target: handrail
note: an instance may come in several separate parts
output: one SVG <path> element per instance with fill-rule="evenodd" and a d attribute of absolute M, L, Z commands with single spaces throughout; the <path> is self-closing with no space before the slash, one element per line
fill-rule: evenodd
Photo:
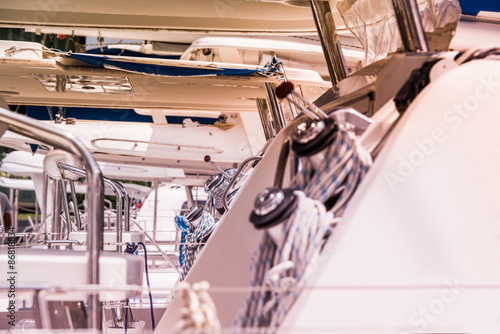
<path fill-rule="evenodd" d="M 117 207 L 116 212 L 117 218 L 117 242 L 121 244 L 123 235 L 122 231 L 123 229 L 122 220 L 122 209 L 125 204 L 125 228 L 127 232 L 129 229 L 129 198 L 128 193 L 124 187 L 118 182 L 105 177 L 103 177 L 104 183 L 110 186 L 117 198 Z M 76 167 L 67 164 L 59 163 L 58 167 L 63 169 L 74 173 L 79 175 L 83 177 L 87 177 L 86 171 Z"/>
<path fill-rule="evenodd" d="M 91 144 L 100 148 L 104 148 L 95 144 L 96 142 L 101 141 L 109 141 L 120 142 L 140 144 L 151 144 L 172 147 L 176 147 L 179 151 L 182 148 L 194 149 L 205 150 L 203 151 L 209 150 L 213 151 L 219 154 L 223 154 L 223 151 L 219 149 L 213 147 L 205 146 L 184 145 L 178 144 L 173 144 L 158 142 L 147 141 L 135 140 L 126 139 L 108 138 L 99 138 L 91 140 Z"/>
<path fill-rule="evenodd" d="M 225 189 L 222 198 L 223 202 L 223 206 L 227 212 L 229 210 L 229 206 L 227 202 L 227 195 L 232 187 L 236 181 L 242 170 L 249 162 L 256 160 L 260 161 L 263 158 L 260 156 L 253 156 L 244 160 L 240 165 L 235 175 L 230 181 L 228 185 Z"/>
<path fill-rule="evenodd" d="M 91 154 L 85 146 L 69 132 L 65 132 L 25 116 L 17 114 L 6 109 L 0 107 L 0 122 L 6 124 L 2 128 L 23 136 L 44 142 L 44 143 L 66 151 L 71 152 L 83 163 L 88 174 L 88 179 L 86 193 L 86 197 L 88 201 L 89 222 L 88 227 L 89 238 L 88 255 L 88 284 L 99 284 L 99 260 L 103 238 L 103 225 L 104 217 L 103 212 L 104 186 L 102 172 Z M 87 322 L 88 328 L 99 329 L 102 327 L 102 307 L 100 303 L 96 292 L 90 292 L 88 296 L 88 317 Z"/>

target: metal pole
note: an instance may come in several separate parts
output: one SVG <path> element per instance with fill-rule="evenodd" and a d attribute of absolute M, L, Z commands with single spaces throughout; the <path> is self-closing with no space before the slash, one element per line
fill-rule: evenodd
<path fill-rule="evenodd" d="M 17 233 L 18 230 L 18 225 L 19 207 L 19 194 L 20 190 L 19 189 L 15 189 L 14 194 L 14 205 L 13 224 L 14 228 Z"/>
<path fill-rule="evenodd" d="M 111 180 L 107 178 L 103 178 L 104 183 L 110 186 L 114 193 L 117 198 L 116 211 L 116 225 L 117 239 L 117 243 L 121 243 L 122 239 L 123 221 L 122 216 L 123 196 L 123 192 L 128 195 L 122 185 L 115 181 Z M 64 164 L 59 164 L 59 168 L 70 171 L 79 175 L 83 177 L 87 177 L 86 171 L 70 165 Z M 121 250 L 121 246 L 117 245 L 117 250 Z"/>
<path fill-rule="evenodd" d="M 159 179 L 157 178 L 155 179 L 154 200 L 154 204 L 153 223 L 153 239 L 156 240 L 157 226 L 157 217 L 158 197 L 158 187 Z"/>
<path fill-rule="evenodd" d="M 257 99 L 256 102 L 260 118 L 262 125 L 263 130 L 265 135 L 266 141 L 274 137 L 275 135 L 273 132 L 272 124 L 271 126 L 269 116 L 269 110 L 265 99 Z"/>
<path fill-rule="evenodd" d="M 421 20 L 417 2 L 414 0 L 392 0 L 393 5 L 402 41 L 405 51 L 412 52 L 419 51 L 428 52 L 429 50 L 425 33 Z"/>
<path fill-rule="evenodd" d="M 267 96 L 267 101 L 271 115 L 272 120 L 273 122 L 275 135 L 281 131 L 286 125 L 283 113 L 279 104 L 277 98 L 275 94 L 275 85 L 270 83 L 265 83 L 266 94 Z"/>
<path fill-rule="evenodd" d="M 52 224 L 49 237 L 50 241 L 51 240 L 59 239 L 60 221 L 60 202 L 59 189 L 57 180 L 52 180 L 52 200 L 53 198 L 52 207 L 52 220 L 51 218 Z"/>
<path fill-rule="evenodd" d="M 14 231 L 17 232 L 17 231 L 15 228 L 15 218 L 17 215 L 15 209 L 15 192 L 14 188 L 10 188 L 9 191 L 9 200 L 13 209 L 13 213 L 11 219 L 11 227 L 14 227 Z M 4 226 L 5 231 L 7 234 L 8 230 L 7 232 L 4 224 Z M 2 220 L 3 222 L 3 218 L 2 216 Z M 2 213 L 3 215 L 3 212 Z M 5 225 L 5 222 L 4 223 Z"/>
<path fill-rule="evenodd" d="M 76 191 L 75 186 L 73 180 L 71 183 L 70 181 L 70 185 L 72 200 L 74 208 L 75 219 L 77 227 L 77 230 L 80 231 L 81 229 L 81 218 L 79 213 L 77 197 L 76 196 Z"/>
<path fill-rule="evenodd" d="M 48 184 L 49 180 L 48 175 L 47 175 L 44 170 L 43 174 L 43 178 L 42 203 L 41 212 L 42 222 L 46 222 L 43 224 L 44 234 L 44 239 L 42 240 L 47 240 L 47 224 L 48 214 L 47 210 L 48 194 Z"/>
<path fill-rule="evenodd" d="M 310 3 L 313 15 L 321 42 L 327 65 L 333 86 L 348 76 L 348 69 L 344 58 L 332 13 L 329 2 L 327 1 L 323 1 L 311 0 Z"/>
<path fill-rule="evenodd" d="M 36 196 L 35 194 L 35 222 L 34 222 L 36 227 L 38 226 L 39 222 L 39 218 L 40 210 Z"/>
<path fill-rule="evenodd" d="M 288 100 L 288 104 L 291 114 L 290 116 L 292 121 L 294 119 L 298 116 L 299 112 L 297 110 L 295 105 L 289 101 Z M 277 66 L 278 70 L 282 72 L 284 81 L 288 81 L 288 78 L 287 78 L 285 69 L 282 63 L 281 62 L 277 64 Z M 289 97 L 295 100 L 295 96 L 291 96 Z"/>
<path fill-rule="evenodd" d="M 128 232 L 129 230 L 130 232 L 130 198 L 128 195 L 128 193 L 127 193 L 125 194 L 124 195 L 124 201 L 125 219 L 124 230 Z"/>
<path fill-rule="evenodd" d="M 88 241 L 89 245 L 87 254 L 88 258 L 88 274 L 87 278 L 88 284 L 99 284 L 99 259 L 102 248 L 103 232 L 103 207 L 104 197 L 102 173 L 96 162 L 87 148 L 71 134 L 54 128 L 50 126 L 22 115 L 17 114 L 5 109 L 0 108 L 0 122 L 5 123 L 10 131 L 20 135 L 39 140 L 47 144 L 66 151 L 74 153 L 77 157 L 83 163 L 88 174 L 88 179 L 86 193 L 86 197 L 88 205 L 88 226 L 89 236 Z M 88 294 L 87 327 L 94 329 L 102 329 L 102 306 L 98 299 L 98 292 L 92 292 Z"/>
<path fill-rule="evenodd" d="M 185 189 L 187 198 L 188 208 L 189 208 L 195 205 L 194 202 L 192 191 L 192 186 L 185 186 Z"/>
<path fill-rule="evenodd" d="M 62 180 L 58 180 L 58 181 L 60 188 L 61 195 L 63 207 L 64 212 L 66 220 L 67 235 L 67 239 L 69 239 L 69 235 L 72 229 L 71 224 L 71 219 L 69 209 L 68 201 L 67 197 L 66 184 L 65 180 L 61 179 Z"/>

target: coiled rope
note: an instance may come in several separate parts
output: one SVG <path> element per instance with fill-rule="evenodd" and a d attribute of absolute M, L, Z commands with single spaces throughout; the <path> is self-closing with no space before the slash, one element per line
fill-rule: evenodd
<path fill-rule="evenodd" d="M 320 202 L 306 197 L 302 191 L 294 191 L 299 200 L 297 209 L 287 220 L 276 227 L 282 229 L 283 238 L 277 245 L 266 231 L 254 258 L 251 268 L 251 287 L 267 286 L 271 292 L 261 291 L 251 292 L 241 307 L 234 324 L 236 328 L 274 328 L 279 326 L 306 282 L 307 278 L 314 267 L 320 254 L 324 236 L 329 227 L 333 222 L 333 216 L 326 212 L 324 205 Z"/>
<path fill-rule="evenodd" d="M 182 311 L 181 309 L 182 317 L 174 326 L 173 329 L 174 333 L 203 333 L 208 334 L 210 333 L 217 334 L 221 332 L 220 322 L 217 316 L 215 305 L 208 292 L 209 286 L 208 282 L 203 281 L 195 284 L 191 287 L 188 282 L 181 282 L 179 285 L 179 290 L 176 295 L 184 304 Z"/>
<path fill-rule="evenodd" d="M 341 217 L 356 188 L 372 164 L 372 160 L 368 151 L 362 147 L 358 138 L 348 125 L 339 124 L 333 143 L 318 155 L 304 159 L 304 165 L 301 173 L 297 174 L 292 184 L 299 199 L 297 210 L 284 222 L 279 225 L 282 229 L 283 241 L 276 245 L 268 232 L 265 233 L 250 269 L 252 287 L 268 287 L 271 292 L 252 292 L 244 302 L 234 322 L 235 328 L 257 328 L 273 332 L 282 322 L 284 318 L 305 285 L 308 277 L 315 267 L 325 241 L 335 224 Z M 327 213 L 324 203 L 333 198 L 337 198 L 333 206 Z"/>
<path fill-rule="evenodd" d="M 183 280 L 189 271 L 195 261 L 197 256 L 203 245 L 201 244 L 211 233 L 215 227 L 217 223 L 214 219 L 211 214 L 204 210 L 200 222 L 192 232 L 188 233 L 185 239 L 186 245 L 185 243 L 182 252 L 183 261 L 182 265 L 181 280 Z"/>
<path fill-rule="evenodd" d="M 210 190 L 208 193 L 216 202 L 221 201 L 222 201 L 222 197 L 225 190 L 229 183 L 229 182 L 224 176 L 224 178 L 220 185 L 217 186 Z"/>
<path fill-rule="evenodd" d="M 295 189 L 303 190 L 306 195 L 311 198 L 325 203 L 334 196 L 338 196 L 338 199 L 331 210 L 336 217 L 340 217 L 358 185 L 372 164 L 372 159 L 370 154 L 361 144 L 359 139 L 352 130 L 345 125 L 339 124 L 333 143 L 327 148 L 323 154 L 324 158 L 319 166 L 319 170 L 314 170 L 313 163 L 310 158 L 306 158 L 304 167 L 301 173 L 297 174 L 293 182 Z"/>
<path fill-rule="evenodd" d="M 219 185 L 208 192 L 208 196 L 209 195 L 213 198 L 214 202 L 219 204 L 223 203 L 223 198 L 222 198 L 225 191 L 229 184 L 230 179 L 229 181 L 225 176 L 223 182 Z M 241 188 L 242 180 L 241 179 L 240 181 L 235 184 L 234 184 L 232 188 L 228 194 L 228 198 L 229 197 L 239 190 L 240 186 Z"/>
<path fill-rule="evenodd" d="M 179 249 L 179 262 L 182 267 L 184 260 L 184 255 L 183 251 L 188 233 L 189 233 L 190 223 L 185 221 L 183 217 L 184 216 L 176 215 L 174 219 L 177 226 L 181 232 L 180 244 Z"/>

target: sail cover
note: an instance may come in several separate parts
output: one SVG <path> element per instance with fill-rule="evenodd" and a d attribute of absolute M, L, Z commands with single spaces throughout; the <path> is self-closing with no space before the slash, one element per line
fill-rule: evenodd
<path fill-rule="evenodd" d="M 75 53 L 67 53 L 65 57 L 78 60 L 97 67 L 123 71 L 151 75 L 170 76 L 248 76 L 264 70 L 257 67 L 252 67 L 227 64 L 221 64 L 217 65 L 213 63 L 185 61 L 164 59 L 153 59 L 133 57 L 109 56 Z"/>

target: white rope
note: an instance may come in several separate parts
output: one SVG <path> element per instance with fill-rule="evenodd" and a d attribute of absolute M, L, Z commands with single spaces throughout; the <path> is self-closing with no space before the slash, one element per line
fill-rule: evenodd
<path fill-rule="evenodd" d="M 294 191 L 299 201 L 297 209 L 286 221 L 275 227 L 282 229 L 282 239 L 277 245 L 266 231 L 255 257 L 251 269 L 251 287 L 267 285 L 273 292 L 257 291 L 251 292 L 243 304 L 235 321 L 235 326 L 241 328 L 256 328 L 267 327 L 274 328 L 279 326 L 303 287 L 310 273 L 314 268 L 320 253 L 324 236 L 333 221 L 332 213 L 327 213 L 322 203 L 306 197 L 302 191 Z"/>
<path fill-rule="evenodd" d="M 340 124 L 336 133 L 334 141 L 324 152 L 324 158 L 321 163 L 318 170 L 314 170 L 313 163 L 310 158 L 303 159 L 304 163 L 303 169 L 301 173 L 297 174 L 293 183 L 296 189 L 303 190 L 308 197 L 318 200 L 324 203 L 338 193 L 339 198 L 331 210 L 336 217 L 340 217 L 345 209 L 347 202 L 352 196 L 356 188 L 372 164 L 372 160 L 368 151 L 361 146 L 359 139 L 352 131 L 344 125 Z"/>
<path fill-rule="evenodd" d="M 183 317 L 174 325 L 174 333 L 197 333 L 214 334 L 222 332 L 220 322 L 217 316 L 215 305 L 208 292 L 210 287 L 208 282 L 202 281 L 203 282 L 195 283 L 192 287 L 186 282 L 181 282 L 179 285 L 179 290 L 176 295 L 184 305 L 181 311 Z"/>
<path fill-rule="evenodd" d="M 211 233 L 217 223 L 214 219 L 211 214 L 206 211 L 203 211 L 202 217 L 200 222 L 193 232 L 189 233 L 186 237 L 187 244 L 185 244 L 182 250 L 183 260 L 181 278 L 182 281 L 189 271 L 197 257 L 198 254 L 202 247 L 202 243 L 205 238 Z"/>
<path fill-rule="evenodd" d="M 349 200 L 372 163 L 370 153 L 362 147 L 357 136 L 347 125 L 339 124 L 333 143 L 318 155 L 304 159 L 301 173 L 296 176 L 293 185 L 296 189 L 295 193 L 299 201 L 297 208 L 287 221 L 274 227 L 282 229 L 282 240 L 275 243 L 267 230 L 251 265 L 251 287 L 268 287 L 273 293 L 262 291 L 251 292 L 243 304 L 234 322 L 235 328 L 250 328 L 273 332 L 282 322 L 287 313 L 304 287 L 310 274 L 314 269 L 327 234 L 342 215 Z M 331 210 L 327 213 L 323 203 L 334 197 L 338 197 Z M 315 164 L 314 159 L 321 160 L 321 164 Z"/>

